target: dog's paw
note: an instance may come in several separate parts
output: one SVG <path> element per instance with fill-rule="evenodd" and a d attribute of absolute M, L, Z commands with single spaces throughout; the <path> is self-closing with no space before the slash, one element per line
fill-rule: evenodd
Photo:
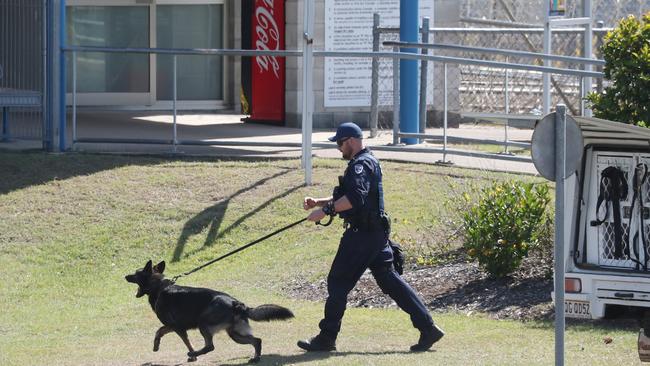
<path fill-rule="evenodd" d="M 260 361 L 260 357 L 258 356 L 256 357 L 250 358 L 248 362 L 251 363 L 258 363 Z"/>
<path fill-rule="evenodd" d="M 193 362 L 197 360 L 197 355 L 196 351 L 191 351 L 187 353 L 188 358 L 187 362 Z"/>
<path fill-rule="evenodd" d="M 154 345 L 153 350 L 153 352 L 157 352 L 159 351 L 159 347 L 158 345 Z"/>

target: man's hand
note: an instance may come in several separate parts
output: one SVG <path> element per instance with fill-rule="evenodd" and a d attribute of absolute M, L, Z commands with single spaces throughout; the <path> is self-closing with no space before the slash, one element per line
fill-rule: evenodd
<path fill-rule="evenodd" d="M 307 218 L 309 221 L 316 222 L 321 221 L 326 215 L 323 211 L 321 208 L 314 210 L 311 212 Z"/>
<path fill-rule="evenodd" d="M 306 210 L 312 209 L 318 205 L 318 201 L 315 199 L 311 197 L 305 197 L 303 203 L 303 208 Z"/>

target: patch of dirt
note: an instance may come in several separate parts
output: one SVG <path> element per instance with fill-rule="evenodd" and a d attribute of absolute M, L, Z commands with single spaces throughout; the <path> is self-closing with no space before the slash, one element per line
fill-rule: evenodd
<path fill-rule="evenodd" d="M 515 319 L 520 320 L 549 319 L 554 314 L 550 295 L 553 288 L 552 261 L 542 255 L 534 254 L 525 259 L 517 271 L 505 278 L 492 278 L 478 267 L 478 263 L 469 261 L 464 252 L 457 252 L 444 264 L 427 267 L 407 267 L 402 277 L 418 292 L 429 309 L 434 312 L 455 311 L 471 314 L 475 312 L 486 313 L 489 317 L 497 319 Z M 368 270 L 348 297 L 348 307 L 396 307 L 396 303 L 381 291 Z M 294 298 L 315 301 L 324 301 L 327 296 L 326 281 L 324 279 L 314 283 L 296 280 L 284 289 Z"/>

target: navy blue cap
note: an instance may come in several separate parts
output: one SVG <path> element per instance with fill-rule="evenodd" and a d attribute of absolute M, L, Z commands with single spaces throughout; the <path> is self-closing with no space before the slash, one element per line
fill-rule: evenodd
<path fill-rule="evenodd" d="M 353 137 L 355 138 L 362 139 L 363 137 L 362 131 L 359 126 L 352 122 L 347 122 L 340 124 L 335 135 L 327 139 L 333 142 L 345 138 Z"/>

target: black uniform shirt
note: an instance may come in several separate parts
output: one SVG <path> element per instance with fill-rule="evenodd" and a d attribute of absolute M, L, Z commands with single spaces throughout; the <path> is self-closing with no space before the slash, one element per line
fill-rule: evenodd
<path fill-rule="evenodd" d="M 381 190 L 379 188 L 382 177 L 381 169 L 378 161 L 366 147 L 355 155 L 349 163 L 342 180 L 341 194 L 346 195 L 352 206 L 352 209 L 341 212 L 340 216 L 345 219 L 350 219 L 357 215 L 371 211 L 379 212 L 380 209 L 383 210 L 383 199 Z"/>

